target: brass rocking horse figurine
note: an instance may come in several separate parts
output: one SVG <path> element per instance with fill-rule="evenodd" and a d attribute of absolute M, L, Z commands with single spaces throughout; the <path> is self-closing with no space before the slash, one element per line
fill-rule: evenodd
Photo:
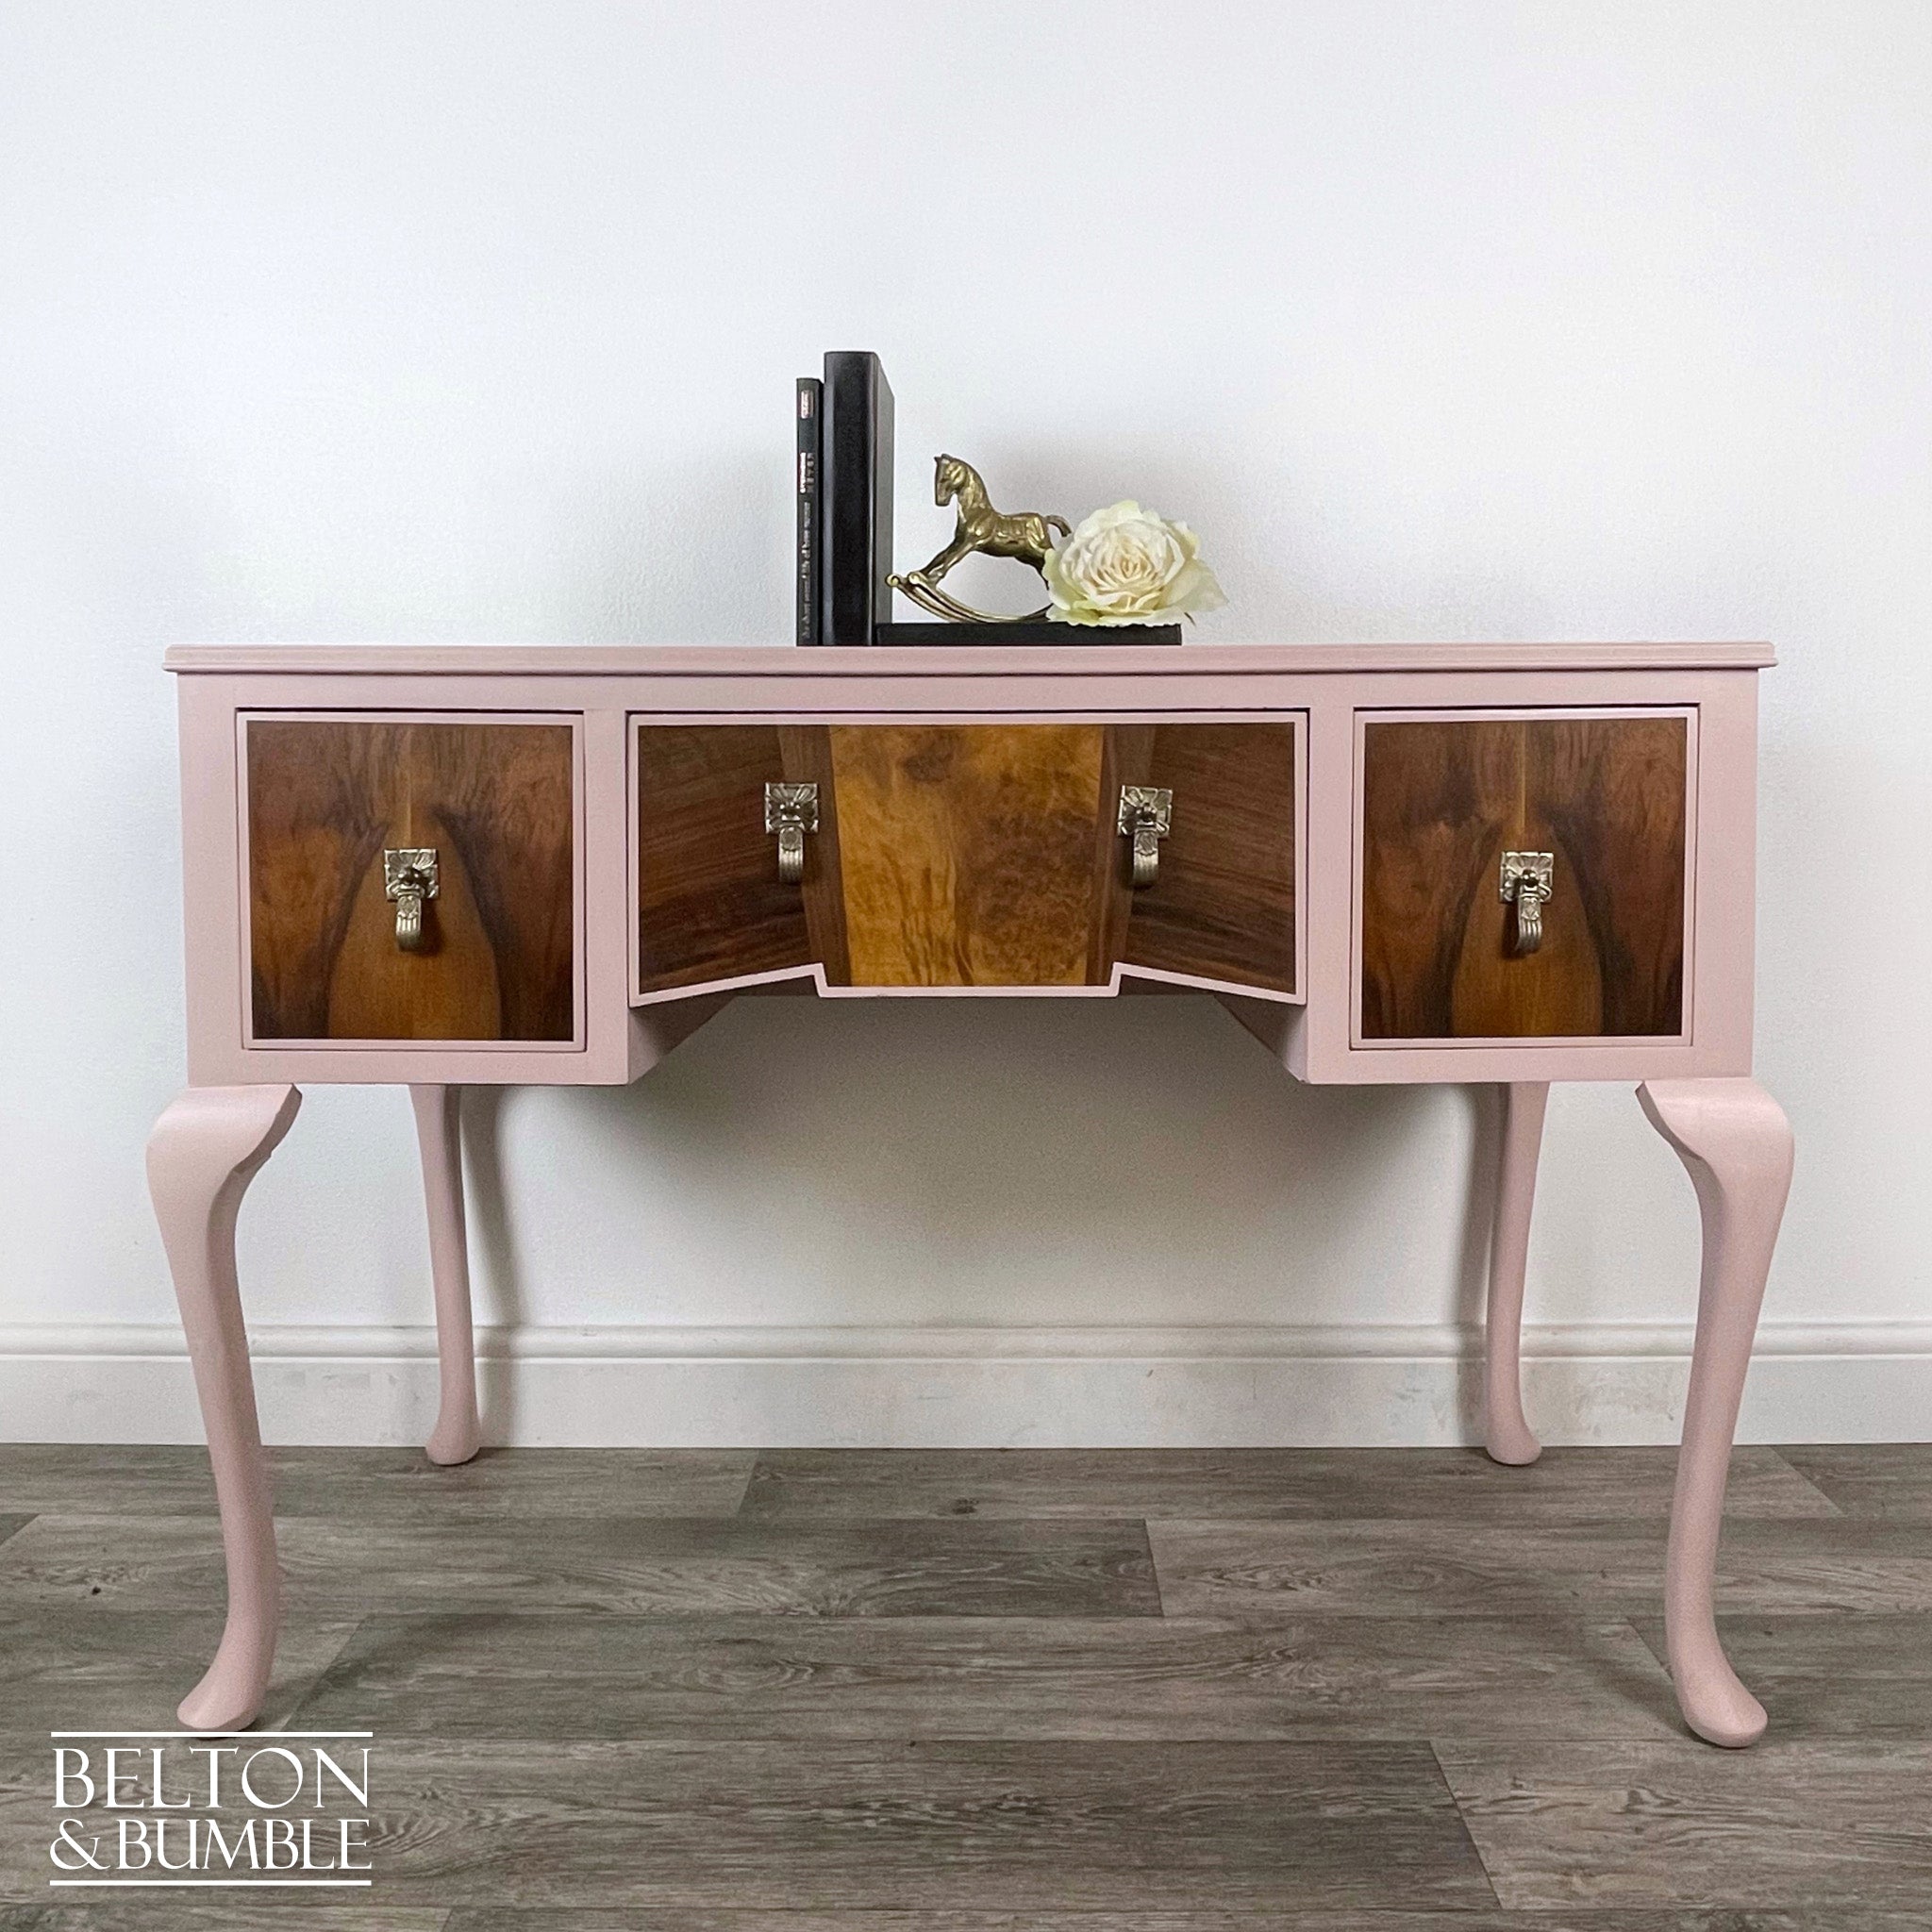
<path fill-rule="evenodd" d="M 1058 516 L 1035 512 L 1003 513 L 992 508 L 982 478 L 969 463 L 948 454 L 936 458 L 935 503 L 958 502 L 958 521 L 953 538 L 923 569 L 890 575 L 887 582 L 924 609 L 941 618 L 966 623 L 1023 623 L 1041 619 L 1051 606 L 1018 616 L 994 616 L 971 609 L 939 588 L 940 579 L 965 558 L 975 553 L 1022 560 L 1042 574 L 1045 557 L 1053 545 L 1052 529 L 1070 536 L 1070 524 Z"/>

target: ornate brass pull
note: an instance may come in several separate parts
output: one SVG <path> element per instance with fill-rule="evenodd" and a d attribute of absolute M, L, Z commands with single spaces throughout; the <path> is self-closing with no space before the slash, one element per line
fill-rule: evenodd
<path fill-rule="evenodd" d="M 805 834 L 817 832 L 819 825 L 818 788 L 815 782 L 801 784 L 768 782 L 764 789 L 764 822 L 766 832 L 777 835 L 778 877 L 786 883 L 797 883 L 804 877 Z"/>
<path fill-rule="evenodd" d="M 424 909 L 425 902 L 440 895 L 439 854 L 436 848 L 385 849 L 383 854 L 386 898 L 396 905 L 395 939 L 399 949 L 409 953 L 422 950 L 425 942 Z"/>
<path fill-rule="evenodd" d="M 1499 892 L 1502 902 L 1515 907 L 1515 931 L 1512 951 L 1519 957 L 1538 952 L 1542 939 L 1542 908 L 1552 895 L 1554 858 L 1553 853 L 1505 851 L 1501 859 Z"/>
<path fill-rule="evenodd" d="M 1170 789 L 1130 785 L 1121 788 L 1117 819 L 1117 831 L 1132 840 L 1131 863 L 1131 884 L 1136 890 L 1155 885 L 1158 871 L 1159 841 L 1171 828 L 1173 794 Z"/>

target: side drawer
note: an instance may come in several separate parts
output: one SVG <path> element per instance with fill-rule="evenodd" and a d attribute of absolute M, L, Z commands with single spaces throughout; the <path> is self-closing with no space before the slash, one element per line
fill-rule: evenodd
<path fill-rule="evenodd" d="M 256 714 L 241 717 L 248 1044 L 439 1041 L 578 1045 L 577 724 L 568 717 Z M 406 934 L 403 904 L 391 896 L 387 853 L 434 853 L 435 894 L 423 900 L 420 934 Z"/>
<path fill-rule="evenodd" d="M 1357 714 L 1357 892 L 1354 1039 L 1357 1045 L 1519 1040 L 1685 1039 L 1697 712 L 1685 709 Z M 1506 855 L 1525 855 L 1550 874 L 1540 935 L 1505 895 Z"/>

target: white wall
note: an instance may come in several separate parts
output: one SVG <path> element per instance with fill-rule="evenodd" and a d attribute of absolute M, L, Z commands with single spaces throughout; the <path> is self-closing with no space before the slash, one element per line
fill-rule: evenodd
<path fill-rule="evenodd" d="M 932 452 L 966 453 L 1005 502 L 1081 510 L 1130 491 L 1201 529 L 1231 600 L 1198 634 L 1219 640 L 1770 637 L 1785 660 L 1765 681 L 1759 1070 L 1795 1120 L 1801 1162 L 1747 1427 L 1755 1436 L 1924 1434 L 1931 1403 L 1926 708 L 1932 659 L 1932 10 L 1921 0 L 1037 5 L 209 4 L 61 4 L 0 11 L 0 761 L 7 821 L 0 1434 L 182 1434 L 193 1425 L 139 1150 L 182 1072 L 172 694 L 158 659 L 171 640 L 785 641 L 790 382 L 828 346 L 875 345 L 898 391 L 902 554 L 923 557 L 947 529 L 926 494 Z M 491 1375 L 500 1432 L 634 1440 L 1452 1440 L 1463 1425 L 1467 1319 L 1482 1252 L 1467 1223 L 1475 1111 L 1464 1093 L 1299 1091 L 1205 1002 L 739 1007 L 636 1090 L 478 1097 L 478 1311 L 528 1358 Z M 272 1432 L 394 1440 L 423 1425 L 427 1289 L 406 1108 L 392 1092 L 319 1091 L 249 1203 L 242 1253 Z M 1554 1103 L 1530 1291 L 1540 1420 L 1573 1440 L 1668 1434 L 1696 1266 L 1690 1193 L 1623 1090 L 1566 1090 Z"/>

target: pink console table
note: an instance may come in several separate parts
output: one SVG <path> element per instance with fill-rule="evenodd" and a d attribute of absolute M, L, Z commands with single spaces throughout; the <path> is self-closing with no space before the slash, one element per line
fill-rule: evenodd
<path fill-rule="evenodd" d="M 1518 1392 L 1520 1310 L 1535 1171 L 1550 1081 L 1624 1081 L 1690 1173 L 1703 1212 L 1704 1270 L 1665 1582 L 1671 1669 L 1689 1724 L 1716 1744 L 1749 1744 L 1766 1716 L 1728 1666 L 1713 1625 L 1713 1575 L 1731 1441 L 1792 1159 L 1785 1117 L 1751 1077 L 1757 688 L 1760 644 L 1625 644 L 858 650 L 312 646 L 179 648 L 191 1086 L 156 1125 L 148 1167 L 207 1424 L 228 1567 L 228 1618 L 216 1658 L 179 1713 L 195 1729 L 245 1725 L 266 1690 L 279 1614 L 276 1548 L 233 1251 L 241 1197 L 296 1116 L 299 1083 L 387 1083 L 411 1090 L 427 1195 L 442 1395 L 429 1457 L 459 1463 L 478 1447 L 456 1096 L 461 1084 L 614 1084 L 635 1080 L 734 996 L 1097 996 L 1188 990 L 1216 997 L 1294 1076 L 1316 1084 L 1488 1082 L 1505 1090 L 1507 1124 L 1488 1291 L 1486 1423 L 1491 1456 L 1519 1465 L 1538 1456 Z"/>

